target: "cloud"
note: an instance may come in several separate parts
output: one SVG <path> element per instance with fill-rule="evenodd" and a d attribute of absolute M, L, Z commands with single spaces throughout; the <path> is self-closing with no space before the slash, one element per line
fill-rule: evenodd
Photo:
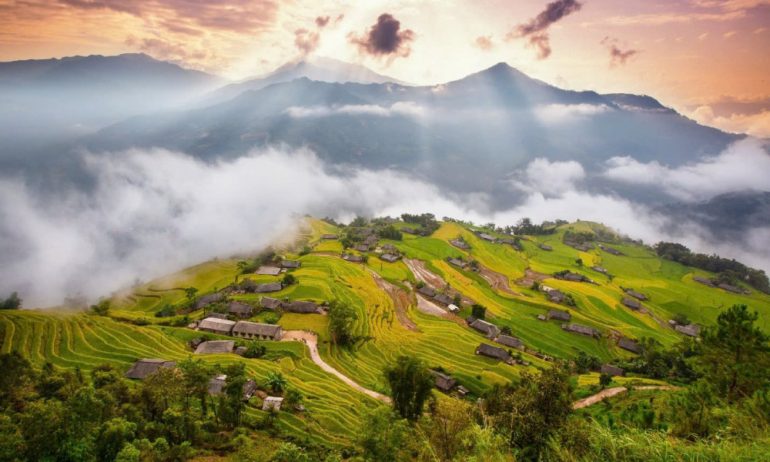
<path fill-rule="evenodd" d="M 627 156 L 614 157 L 608 160 L 603 176 L 617 182 L 651 187 L 660 190 L 677 199 L 689 202 L 704 201 L 718 195 L 734 191 L 752 190 L 759 191 L 770 191 L 770 155 L 759 140 L 748 138 L 734 144 L 717 156 L 703 158 L 698 161 L 678 167 L 669 167 L 656 161 L 644 163 Z"/>
<path fill-rule="evenodd" d="M 295 36 L 294 44 L 303 56 L 310 54 L 318 47 L 320 40 L 320 34 L 316 31 L 311 31 L 304 28 L 300 28 L 295 30 L 294 34 Z"/>
<path fill-rule="evenodd" d="M 624 50 L 619 48 L 617 39 L 608 37 L 604 37 L 600 43 L 606 47 L 610 56 L 610 64 L 612 67 L 625 65 L 627 61 L 639 53 L 639 50 L 629 49 Z"/>
<path fill-rule="evenodd" d="M 534 18 L 528 22 L 518 26 L 507 34 L 506 39 L 527 38 L 530 45 L 538 48 L 538 59 L 544 59 L 551 55 L 550 39 L 548 33 L 549 27 L 563 18 L 581 9 L 582 4 L 576 0 L 555 0 L 547 5 L 545 9 Z"/>
<path fill-rule="evenodd" d="M 568 192 L 576 189 L 576 185 L 587 176 L 581 164 L 575 161 L 556 161 L 552 162 L 544 158 L 538 158 L 531 161 L 523 171 L 516 172 L 511 182 L 515 188 L 528 193 L 535 193 L 543 197 L 558 197 Z"/>
<path fill-rule="evenodd" d="M 306 107 L 294 106 L 287 108 L 284 112 L 292 118 L 301 118 L 324 117 L 336 115 L 368 115 L 386 117 L 397 115 L 415 117 L 421 117 L 427 115 L 427 110 L 423 107 L 411 102 L 398 102 L 389 107 L 374 105 L 353 105 L 331 106 L 310 106 Z"/>
<path fill-rule="evenodd" d="M 473 45 L 478 48 L 484 51 L 488 51 L 494 48 L 494 44 L 491 35 L 485 36 L 479 36 L 473 41 Z"/>
<path fill-rule="evenodd" d="M 766 107 L 766 101 L 760 100 L 755 102 L 723 102 L 714 104 L 719 105 L 716 110 L 713 105 L 703 105 L 696 108 L 690 115 L 693 119 L 702 124 L 712 126 L 731 133 L 746 134 L 762 138 L 770 138 L 770 107 Z M 723 114 L 716 114 L 717 110 Z"/>
<path fill-rule="evenodd" d="M 582 103 L 580 104 L 553 104 L 537 106 L 534 110 L 535 116 L 541 121 L 548 124 L 562 124 L 575 122 L 585 118 L 606 113 L 613 109 L 605 105 L 598 105 Z"/>
<path fill-rule="evenodd" d="M 356 45 L 360 52 L 369 54 L 376 57 L 386 56 L 391 58 L 400 57 L 407 57 L 411 52 L 410 43 L 415 39 L 415 33 L 409 29 L 401 30 L 401 23 L 390 14 L 384 13 L 379 16 L 376 24 L 372 25 L 369 31 L 362 36 L 358 36 L 352 32 L 349 36 L 350 42 Z"/>

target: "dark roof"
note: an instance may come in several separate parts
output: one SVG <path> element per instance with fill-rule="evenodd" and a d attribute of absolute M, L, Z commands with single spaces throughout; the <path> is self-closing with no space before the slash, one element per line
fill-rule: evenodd
<path fill-rule="evenodd" d="M 228 312 L 232 314 L 241 315 L 251 315 L 253 309 L 251 305 L 235 301 L 229 304 L 228 308 Z"/>
<path fill-rule="evenodd" d="M 393 263 L 394 262 L 398 261 L 399 257 L 396 255 L 388 253 L 385 253 L 380 256 L 381 259 L 387 262 Z"/>
<path fill-rule="evenodd" d="M 430 372 L 435 376 L 435 387 L 442 391 L 447 392 L 451 391 L 455 386 L 457 382 L 455 379 L 448 375 L 434 370 Z"/>
<path fill-rule="evenodd" d="M 214 396 L 222 394 L 227 383 L 227 376 L 223 374 L 211 378 L 208 385 L 208 393 Z M 249 400 L 257 390 L 257 385 L 255 381 L 250 379 L 244 383 L 242 391 L 243 391 L 243 400 Z"/>
<path fill-rule="evenodd" d="M 261 275 L 272 275 L 274 276 L 280 274 L 281 270 L 281 268 L 280 267 L 272 266 L 260 266 L 255 272 L 256 274 Z"/>
<path fill-rule="evenodd" d="M 576 282 L 581 282 L 585 280 L 585 276 L 584 276 L 580 274 L 571 272 L 567 272 L 560 277 L 564 279 L 564 280 Z"/>
<path fill-rule="evenodd" d="M 453 303 L 453 298 L 448 296 L 448 295 L 442 293 L 438 293 L 440 294 L 435 295 L 434 300 L 445 305 L 449 305 Z"/>
<path fill-rule="evenodd" d="M 436 291 L 432 288 L 426 285 L 425 285 L 418 289 L 419 293 L 427 297 L 433 298 L 436 294 Z"/>
<path fill-rule="evenodd" d="M 548 251 L 552 251 L 553 249 L 550 245 L 544 244 L 540 244 L 539 247 L 543 250 Z"/>
<path fill-rule="evenodd" d="M 496 239 L 495 237 L 488 234 L 482 232 L 478 234 L 479 237 L 484 240 L 493 242 L 497 240 Z"/>
<path fill-rule="evenodd" d="M 555 303 L 559 303 L 563 302 L 566 298 L 566 295 L 562 292 L 556 289 L 553 289 L 547 292 L 547 296 L 548 300 Z"/>
<path fill-rule="evenodd" d="M 478 354 L 497 359 L 504 361 L 510 361 L 511 357 L 507 350 L 497 347 L 482 343 L 478 346 L 476 350 L 476 354 Z"/>
<path fill-rule="evenodd" d="M 476 319 L 469 325 L 474 329 L 485 334 L 490 338 L 494 338 L 498 336 L 500 332 L 499 328 L 493 324 L 481 319 Z"/>
<path fill-rule="evenodd" d="M 709 279 L 699 276 L 695 276 L 694 275 L 693 280 L 702 284 L 713 287 L 714 283 Z"/>
<path fill-rule="evenodd" d="M 688 325 L 676 325 L 675 330 L 683 334 L 693 337 L 697 337 L 700 332 L 700 327 L 696 324 L 690 324 Z"/>
<path fill-rule="evenodd" d="M 281 262 L 281 267 L 286 268 L 298 268 L 301 266 L 301 262 L 297 261 L 289 260 L 284 260 L 282 261 Z"/>
<path fill-rule="evenodd" d="M 460 259 L 454 258 L 450 258 L 449 257 L 448 262 L 453 265 L 461 268 L 465 268 L 468 264 L 466 262 Z"/>
<path fill-rule="evenodd" d="M 333 240 L 338 238 L 339 237 L 335 234 L 322 234 L 321 237 L 321 239 L 328 240 Z"/>
<path fill-rule="evenodd" d="M 642 301 L 646 301 L 647 300 L 647 296 L 641 293 L 629 288 L 623 290 L 630 296 Z"/>
<path fill-rule="evenodd" d="M 606 252 L 611 254 L 614 255 L 623 255 L 622 252 L 621 252 L 616 249 L 602 245 L 600 243 L 599 247 Z"/>
<path fill-rule="evenodd" d="M 618 341 L 618 347 L 634 353 L 638 354 L 642 352 L 642 347 L 635 341 L 631 339 L 627 338 L 620 338 Z"/>
<path fill-rule="evenodd" d="M 563 321 L 568 321 L 571 319 L 571 315 L 569 312 L 561 310 L 552 309 L 548 311 L 547 316 L 548 319 L 555 319 Z"/>
<path fill-rule="evenodd" d="M 293 301 L 288 303 L 284 304 L 284 309 L 287 311 L 297 313 L 313 313 L 317 312 L 319 308 L 317 304 L 313 302 L 307 301 Z"/>
<path fill-rule="evenodd" d="M 195 308 L 198 309 L 202 308 L 210 304 L 218 302 L 224 300 L 224 294 L 220 293 L 214 293 L 210 294 L 204 295 L 198 298 L 195 304 Z"/>
<path fill-rule="evenodd" d="M 235 342 L 230 340 L 217 340 L 213 341 L 209 341 L 201 343 L 197 348 L 195 352 L 197 354 L 219 354 L 228 353 L 232 352 L 235 346 Z"/>
<path fill-rule="evenodd" d="M 274 298 L 265 296 L 264 295 L 261 299 L 260 304 L 263 308 L 270 309 L 277 309 L 281 307 L 282 303 L 279 299 Z"/>
<path fill-rule="evenodd" d="M 210 316 L 204 319 L 199 323 L 198 328 L 202 330 L 206 330 L 213 331 L 219 333 L 229 334 L 234 326 L 235 322 L 226 319 L 222 319 Z"/>
<path fill-rule="evenodd" d="M 281 282 L 272 282 L 268 283 L 258 284 L 254 290 L 259 293 L 263 293 L 276 292 L 282 290 L 282 286 Z"/>
<path fill-rule="evenodd" d="M 593 266 L 592 269 L 600 273 L 607 274 L 607 272 L 608 272 L 606 268 L 599 266 Z"/>
<path fill-rule="evenodd" d="M 624 375 L 624 370 L 621 368 L 613 365 L 607 364 L 605 364 L 601 366 L 600 372 L 604 374 L 608 374 L 612 376 L 620 376 Z"/>
<path fill-rule="evenodd" d="M 150 375 L 156 372 L 161 368 L 173 368 L 177 364 L 174 362 L 161 359 L 143 359 L 136 361 L 126 373 L 126 378 L 143 380 Z"/>
<path fill-rule="evenodd" d="M 577 333 L 584 335 L 595 337 L 599 337 L 599 331 L 591 327 L 585 326 L 578 324 L 570 323 L 572 324 L 565 324 L 561 326 L 565 331 Z"/>
<path fill-rule="evenodd" d="M 448 242 L 454 246 L 464 250 L 468 250 L 471 248 L 470 247 L 464 240 L 460 239 L 453 239 Z"/>
<path fill-rule="evenodd" d="M 277 325 L 266 324 L 262 323 L 257 323 L 246 321 L 238 321 L 233 328 L 233 334 L 246 334 L 264 336 L 273 338 L 281 336 L 281 327 Z"/>
<path fill-rule="evenodd" d="M 370 247 L 365 244 L 359 244 L 355 246 L 354 249 L 360 252 L 368 252 Z"/>
<path fill-rule="evenodd" d="M 622 300 L 622 304 L 629 308 L 633 310 L 637 310 L 641 309 L 642 305 L 641 304 L 637 299 L 629 297 L 624 297 Z"/>
<path fill-rule="evenodd" d="M 515 337 L 507 335 L 500 335 L 494 340 L 498 343 L 514 348 L 519 348 L 523 347 L 523 342 L 519 339 Z"/>
<path fill-rule="evenodd" d="M 357 263 L 363 262 L 364 258 L 360 255 L 348 254 L 344 254 L 343 253 L 342 258 L 347 261 Z"/>

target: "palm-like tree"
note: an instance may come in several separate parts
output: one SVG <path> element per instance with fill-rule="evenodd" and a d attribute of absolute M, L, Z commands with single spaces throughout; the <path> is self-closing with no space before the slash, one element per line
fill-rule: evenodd
<path fill-rule="evenodd" d="M 287 382 L 284 376 L 279 372 L 268 372 L 265 382 L 265 386 L 267 387 L 275 393 L 281 392 L 286 388 Z"/>

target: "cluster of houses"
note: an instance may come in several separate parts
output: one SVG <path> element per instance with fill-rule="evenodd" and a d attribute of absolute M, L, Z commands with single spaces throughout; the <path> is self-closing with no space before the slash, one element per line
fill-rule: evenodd
<path fill-rule="evenodd" d="M 591 279 L 581 274 L 572 272 L 568 270 L 564 270 L 554 273 L 553 276 L 557 279 L 564 280 L 574 282 L 582 282 L 595 283 Z"/>
<path fill-rule="evenodd" d="M 510 237 L 498 238 L 482 231 L 474 231 L 475 234 L 481 239 L 488 242 L 496 244 L 502 244 L 511 245 L 515 249 L 521 251 L 522 249 L 516 238 Z"/>
<path fill-rule="evenodd" d="M 431 372 L 435 378 L 435 387 L 441 391 L 448 394 L 455 390 L 460 397 L 464 397 L 469 393 L 468 389 L 458 384 L 457 380 L 441 371 L 431 370 Z"/>
<path fill-rule="evenodd" d="M 370 235 L 365 239 L 363 243 L 358 244 L 353 248 L 357 251 L 365 254 L 374 248 L 377 252 L 380 259 L 389 263 L 394 263 L 402 258 L 401 254 L 397 248 L 392 244 L 385 244 L 380 247 L 376 247 L 378 242 L 376 235 Z M 353 254 L 354 253 L 343 252 L 340 257 L 346 261 L 354 263 L 363 263 L 367 260 L 363 255 Z"/>
<path fill-rule="evenodd" d="M 502 334 L 500 329 L 495 325 L 485 320 L 473 318 L 471 315 L 466 321 L 471 328 L 483 334 L 489 339 L 497 343 L 513 349 L 524 350 L 525 346 L 519 338 L 509 335 Z M 477 348 L 475 354 L 485 356 L 502 361 L 508 364 L 513 364 L 517 362 L 513 357 L 508 349 L 490 345 L 482 342 Z M 518 361 L 518 363 L 526 365 L 525 361 Z"/>
<path fill-rule="evenodd" d="M 570 322 L 571 320 L 571 314 L 565 310 L 550 309 L 546 315 L 538 315 L 537 318 L 542 321 L 555 320 L 563 322 L 560 327 L 567 332 L 575 333 L 588 336 L 594 338 L 599 338 L 601 335 L 597 329 L 590 327 Z"/>
<path fill-rule="evenodd" d="M 724 282 L 720 282 L 719 280 L 705 278 L 700 276 L 694 276 L 693 280 L 701 284 L 714 288 L 719 288 L 728 292 L 739 294 L 747 295 L 751 293 L 749 290 Z"/>
<path fill-rule="evenodd" d="M 424 285 L 416 290 L 419 294 L 428 299 L 435 302 L 447 307 L 447 310 L 453 313 L 456 313 L 460 311 L 460 307 L 454 303 L 454 298 L 446 293 L 436 291 L 436 290 L 426 285 Z"/>
<path fill-rule="evenodd" d="M 564 244 L 574 248 L 580 251 L 586 252 L 593 249 L 594 247 L 592 243 L 587 241 L 582 242 L 576 241 L 569 239 L 567 239 L 565 234 Z"/>
<path fill-rule="evenodd" d="M 598 246 L 599 248 L 607 253 L 612 254 L 610 255 L 620 256 L 624 255 L 623 253 L 618 250 L 611 247 L 605 246 L 603 244 L 599 244 Z"/>

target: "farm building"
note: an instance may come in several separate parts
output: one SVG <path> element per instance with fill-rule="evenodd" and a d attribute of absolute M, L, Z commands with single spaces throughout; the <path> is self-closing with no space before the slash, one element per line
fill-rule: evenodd
<path fill-rule="evenodd" d="M 251 317 L 253 310 L 252 306 L 241 302 L 233 301 L 228 306 L 228 313 L 234 316 L 242 318 L 246 318 Z"/>
<path fill-rule="evenodd" d="M 230 340 L 218 340 L 214 341 L 209 341 L 203 342 L 195 349 L 195 354 L 221 354 L 230 353 L 234 350 L 235 342 Z"/>
<path fill-rule="evenodd" d="M 567 271 L 567 272 L 561 275 L 562 276 L 557 276 L 558 278 L 573 282 L 581 282 L 586 281 L 586 277 L 580 274 Z"/>
<path fill-rule="evenodd" d="M 456 258 L 448 258 L 447 261 L 451 264 L 462 269 L 463 269 L 467 266 L 466 262 L 460 259 Z"/>
<path fill-rule="evenodd" d="M 255 289 L 255 292 L 260 293 L 265 293 L 276 292 L 282 290 L 282 282 L 271 282 L 269 283 L 258 284 Z"/>
<path fill-rule="evenodd" d="M 281 267 L 271 266 L 261 266 L 254 272 L 258 275 L 268 275 L 275 276 L 279 275 L 281 271 Z"/>
<path fill-rule="evenodd" d="M 298 261 L 288 260 L 282 260 L 280 264 L 282 268 L 289 269 L 295 269 L 300 267 L 302 262 Z"/>
<path fill-rule="evenodd" d="M 607 374 L 611 376 L 623 376 L 625 371 L 621 368 L 613 365 L 607 364 L 605 364 L 601 366 L 600 372 L 603 374 Z"/>
<path fill-rule="evenodd" d="M 364 253 L 368 252 L 370 249 L 368 245 L 364 244 L 359 244 L 354 247 L 354 248 L 356 251 Z"/>
<path fill-rule="evenodd" d="M 642 347 L 635 341 L 631 339 L 623 337 L 618 340 L 618 347 L 636 354 L 640 354 L 642 351 Z"/>
<path fill-rule="evenodd" d="M 566 295 L 562 292 L 556 289 L 553 289 L 548 291 L 546 297 L 547 295 L 548 300 L 554 303 L 563 303 L 566 299 Z"/>
<path fill-rule="evenodd" d="M 540 243 L 539 248 L 545 251 L 551 251 L 554 249 L 549 245 L 545 244 L 541 244 Z"/>
<path fill-rule="evenodd" d="M 202 320 L 199 324 L 198 328 L 199 330 L 223 335 L 229 335 L 231 331 L 236 322 L 225 319 L 221 319 L 211 316 Z"/>
<path fill-rule="evenodd" d="M 218 293 L 213 293 L 202 296 L 198 298 L 195 304 L 195 309 L 200 309 L 205 307 L 211 304 L 219 302 L 225 299 L 224 294 Z"/>
<path fill-rule="evenodd" d="M 743 288 L 726 283 L 719 283 L 717 287 L 718 287 L 726 291 L 738 294 L 749 294 L 750 292 Z"/>
<path fill-rule="evenodd" d="M 571 321 L 571 314 L 566 311 L 552 309 L 548 311 L 547 316 L 548 319 L 555 319 L 561 321 Z"/>
<path fill-rule="evenodd" d="M 585 326 L 578 324 L 571 323 L 569 324 L 563 324 L 562 327 L 565 331 L 575 333 L 592 337 L 598 338 L 600 335 L 599 331 L 593 328 Z"/>
<path fill-rule="evenodd" d="M 447 309 L 452 313 L 458 313 L 460 310 L 460 308 L 456 305 L 452 303 L 450 304 L 448 304 Z"/>
<path fill-rule="evenodd" d="M 364 244 L 370 247 L 370 248 L 377 245 L 378 241 L 378 237 L 376 235 L 372 234 L 373 235 L 369 235 L 365 240 L 364 238 Z"/>
<path fill-rule="evenodd" d="M 233 336 L 251 339 L 270 340 L 280 340 L 282 335 L 282 330 L 281 326 L 261 323 L 257 323 L 246 321 L 238 321 L 233 328 L 232 333 Z"/>
<path fill-rule="evenodd" d="M 227 375 L 221 374 L 210 379 L 208 386 L 208 393 L 212 396 L 217 396 L 222 394 L 227 383 Z M 242 400 L 247 401 L 253 396 L 257 389 L 257 385 L 255 381 L 250 379 L 243 384 L 243 393 Z"/>
<path fill-rule="evenodd" d="M 443 293 L 440 293 L 435 295 L 434 299 L 435 301 L 447 306 L 453 303 L 453 298 Z"/>
<path fill-rule="evenodd" d="M 393 244 L 387 243 L 382 246 L 382 250 L 388 253 L 396 254 L 398 253 L 398 249 Z"/>
<path fill-rule="evenodd" d="M 470 250 L 471 248 L 464 240 L 460 238 L 456 238 L 449 241 L 451 245 L 463 250 Z"/>
<path fill-rule="evenodd" d="M 364 257 L 360 255 L 350 254 L 343 254 L 341 258 L 346 261 L 356 263 L 361 263 L 364 261 Z"/>
<path fill-rule="evenodd" d="M 414 235 L 418 235 L 418 231 L 413 228 L 409 227 L 404 227 L 399 230 L 403 233 Z"/>
<path fill-rule="evenodd" d="M 491 242 L 496 242 L 497 240 L 495 237 L 483 232 L 478 234 L 478 237 L 486 241 Z"/>
<path fill-rule="evenodd" d="M 394 263 L 400 259 L 397 255 L 388 253 L 385 253 L 380 256 L 380 259 L 390 263 Z"/>
<path fill-rule="evenodd" d="M 177 364 L 174 362 L 161 359 L 143 359 L 136 361 L 126 373 L 125 376 L 128 378 L 142 380 L 153 374 L 162 368 L 173 368 Z"/>
<path fill-rule="evenodd" d="M 426 297 L 432 298 L 436 296 L 436 291 L 432 288 L 426 285 L 424 285 L 418 289 L 418 293 Z"/>
<path fill-rule="evenodd" d="M 692 324 L 684 325 L 678 324 L 674 326 L 676 331 L 688 336 L 693 337 L 697 337 L 700 332 L 700 327 L 696 324 Z"/>
<path fill-rule="evenodd" d="M 611 247 L 609 247 L 605 246 L 601 244 L 600 243 L 599 248 L 610 254 L 618 256 L 624 255 L 619 251 L 618 250 Z"/>
<path fill-rule="evenodd" d="M 509 364 L 512 360 L 511 356 L 509 352 L 501 348 L 481 343 L 477 348 L 475 352 L 477 355 L 481 355 L 500 360 Z"/>
<path fill-rule="evenodd" d="M 597 272 L 604 274 L 608 274 L 608 270 L 606 268 L 599 266 L 594 266 L 590 268 Z"/>
<path fill-rule="evenodd" d="M 285 398 L 279 397 L 275 397 L 269 396 L 264 399 L 262 409 L 264 411 L 268 411 L 272 410 L 276 411 L 280 411 L 282 403 Z"/>
<path fill-rule="evenodd" d="M 456 386 L 457 382 L 455 379 L 448 375 L 438 371 L 432 370 L 431 371 L 435 378 L 435 386 L 443 392 L 448 393 Z"/>
<path fill-rule="evenodd" d="M 641 310 L 642 306 L 641 304 L 637 299 L 629 297 L 624 297 L 622 300 L 622 304 L 627 307 L 635 311 Z"/>
<path fill-rule="evenodd" d="M 624 289 L 625 293 L 634 298 L 641 301 L 645 301 L 649 298 L 647 296 L 641 293 L 629 288 L 625 288 L 627 289 Z"/>
<path fill-rule="evenodd" d="M 522 349 L 524 346 L 523 342 L 518 338 L 512 336 L 506 335 L 499 335 L 495 340 L 496 342 L 509 347 L 513 348 Z"/>
<path fill-rule="evenodd" d="M 339 237 L 335 234 L 323 234 L 321 237 L 321 239 L 326 240 L 335 240 Z"/>
<path fill-rule="evenodd" d="M 309 301 L 293 301 L 288 303 L 284 304 L 284 309 L 289 312 L 298 313 L 319 313 L 320 307 L 316 303 Z"/>
<path fill-rule="evenodd" d="M 706 285 L 710 287 L 714 287 L 714 284 L 710 279 L 698 276 L 694 276 L 693 279 L 696 282 Z"/>
<path fill-rule="evenodd" d="M 470 327 L 486 335 L 488 338 L 493 339 L 499 335 L 500 331 L 498 327 L 484 320 L 480 319 L 476 319 L 470 323 Z"/>
<path fill-rule="evenodd" d="M 273 310 L 279 309 L 281 307 L 282 303 L 280 300 L 275 298 L 265 296 L 261 298 L 260 305 L 263 308 Z"/>

